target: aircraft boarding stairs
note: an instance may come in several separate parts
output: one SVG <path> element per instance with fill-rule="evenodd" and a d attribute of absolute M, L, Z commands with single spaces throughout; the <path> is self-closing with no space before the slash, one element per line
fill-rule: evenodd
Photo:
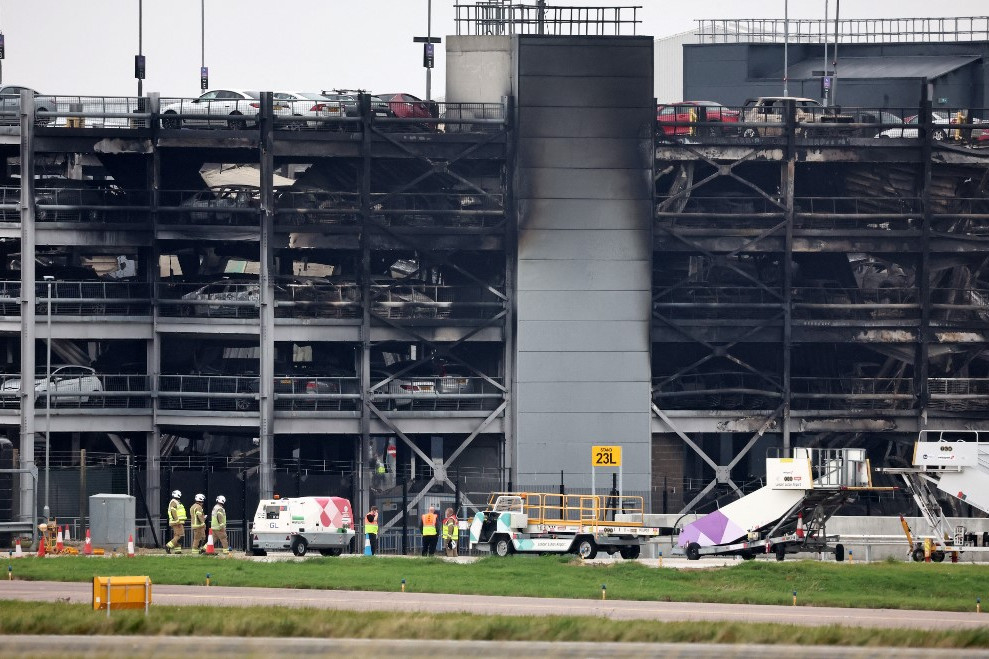
<path fill-rule="evenodd" d="M 801 551 L 834 551 L 839 560 L 843 560 L 843 547 L 831 547 L 838 538 L 828 538 L 824 524 L 839 508 L 861 491 L 891 490 L 895 488 L 876 488 L 872 486 L 869 462 L 864 449 L 834 449 L 794 448 L 792 458 L 766 457 L 766 486 L 682 527 L 677 543 L 692 561 L 702 555 L 725 554 L 752 558 L 757 553 L 774 552 L 780 561 L 786 553 Z"/>

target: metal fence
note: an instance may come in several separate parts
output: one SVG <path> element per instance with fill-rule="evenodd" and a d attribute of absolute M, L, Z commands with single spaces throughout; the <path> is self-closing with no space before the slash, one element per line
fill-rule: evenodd
<path fill-rule="evenodd" d="M 558 6 L 532 3 L 528 4 L 517 3 L 512 0 L 487 0 L 469 4 L 454 4 L 457 35 L 503 35 L 526 34 L 569 35 L 607 35 L 634 34 L 640 21 L 636 15 L 641 6 Z"/>
<path fill-rule="evenodd" d="M 982 41 L 989 40 L 989 16 L 945 17 L 843 19 L 837 20 L 803 19 L 744 19 L 696 20 L 698 43 L 782 43 L 787 40 L 791 43 L 834 43 L 836 36 L 839 43 L 955 42 Z"/>

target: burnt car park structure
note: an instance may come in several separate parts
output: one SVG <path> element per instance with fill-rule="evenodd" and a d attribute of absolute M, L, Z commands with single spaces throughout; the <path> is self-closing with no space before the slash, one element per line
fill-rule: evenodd
<path fill-rule="evenodd" d="M 877 460 L 902 454 L 920 427 L 964 428 L 983 423 L 989 411 L 987 234 L 989 159 L 979 150 L 932 139 L 931 99 L 918 104 L 917 138 L 873 139 L 837 123 L 802 131 L 791 103 L 771 130 L 747 138 L 739 131 L 664 131 L 657 129 L 651 37 L 635 36 L 634 8 L 616 8 L 605 18 L 547 9 L 541 29 L 515 4 L 492 20 L 486 4 L 457 7 L 458 35 L 447 38 L 447 97 L 430 117 L 379 116 L 369 95 L 358 94 L 358 113 L 307 120 L 305 129 L 274 111 L 271 93 L 261 93 L 255 128 L 216 119 L 202 127 L 162 122 L 161 107 L 183 107 L 176 99 L 122 99 L 69 124 L 57 116 L 81 114 L 61 106 L 40 126 L 30 102 L 20 103 L 19 126 L 0 126 L 0 150 L 7 163 L 0 200 L 3 273 L 0 323 L 10 377 L 36 383 L 49 340 L 54 364 L 92 367 L 102 389 L 44 410 L 31 392 L 0 408 L 0 420 L 26 469 L 40 464 L 48 423 L 54 452 L 115 449 L 143 465 L 138 486 L 153 525 L 160 522 L 164 491 L 196 488 L 190 464 L 231 472 L 247 507 L 276 493 L 316 494 L 300 474 L 339 464 L 333 483 L 361 510 L 384 495 L 399 502 L 404 479 L 409 510 L 440 495 L 479 505 L 485 491 L 590 488 L 590 446 L 623 445 L 625 494 L 643 495 L 653 513 L 695 509 L 761 478 L 766 448 L 866 446 Z M 25 523 L 35 518 L 35 479 L 24 474 L 14 518 Z M 383 506 L 382 533 L 402 525 L 400 512 Z M 87 194 L 52 179 L 87 178 Z"/>

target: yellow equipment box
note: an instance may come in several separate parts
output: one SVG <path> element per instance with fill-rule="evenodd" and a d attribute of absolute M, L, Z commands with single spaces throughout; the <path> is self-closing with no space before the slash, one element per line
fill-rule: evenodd
<path fill-rule="evenodd" d="M 122 576 L 104 577 L 98 576 L 93 578 L 93 610 L 107 609 L 108 615 L 110 609 L 143 609 L 147 610 L 152 598 L 152 589 L 150 577 L 146 576 Z"/>

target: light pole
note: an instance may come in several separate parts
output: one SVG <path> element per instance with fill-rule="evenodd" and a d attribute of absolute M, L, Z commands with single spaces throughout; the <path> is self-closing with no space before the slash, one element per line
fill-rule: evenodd
<path fill-rule="evenodd" d="M 426 48 L 432 48 L 432 45 L 429 40 L 431 40 L 431 0 L 427 0 L 427 41 Z M 426 70 L 426 99 L 427 101 L 431 100 L 431 73 L 432 67 L 427 65 Z"/>
<path fill-rule="evenodd" d="M 784 5 L 785 9 L 784 26 L 784 60 L 783 83 L 783 96 L 788 98 L 788 42 L 789 38 L 788 9 L 788 0 L 785 0 Z"/>
<path fill-rule="evenodd" d="M 143 0 L 139 0 L 139 28 L 138 32 L 139 42 L 138 55 L 135 64 L 135 75 L 138 81 L 137 95 L 139 99 L 143 94 L 144 62 L 143 55 Z"/>
<path fill-rule="evenodd" d="M 52 284 L 54 277 L 49 275 L 43 277 L 47 287 L 47 334 L 46 357 L 46 379 L 45 383 L 46 403 L 45 459 L 45 484 L 43 513 L 46 523 L 50 518 L 49 495 L 50 461 L 50 429 L 51 407 L 51 352 L 52 330 Z"/>

